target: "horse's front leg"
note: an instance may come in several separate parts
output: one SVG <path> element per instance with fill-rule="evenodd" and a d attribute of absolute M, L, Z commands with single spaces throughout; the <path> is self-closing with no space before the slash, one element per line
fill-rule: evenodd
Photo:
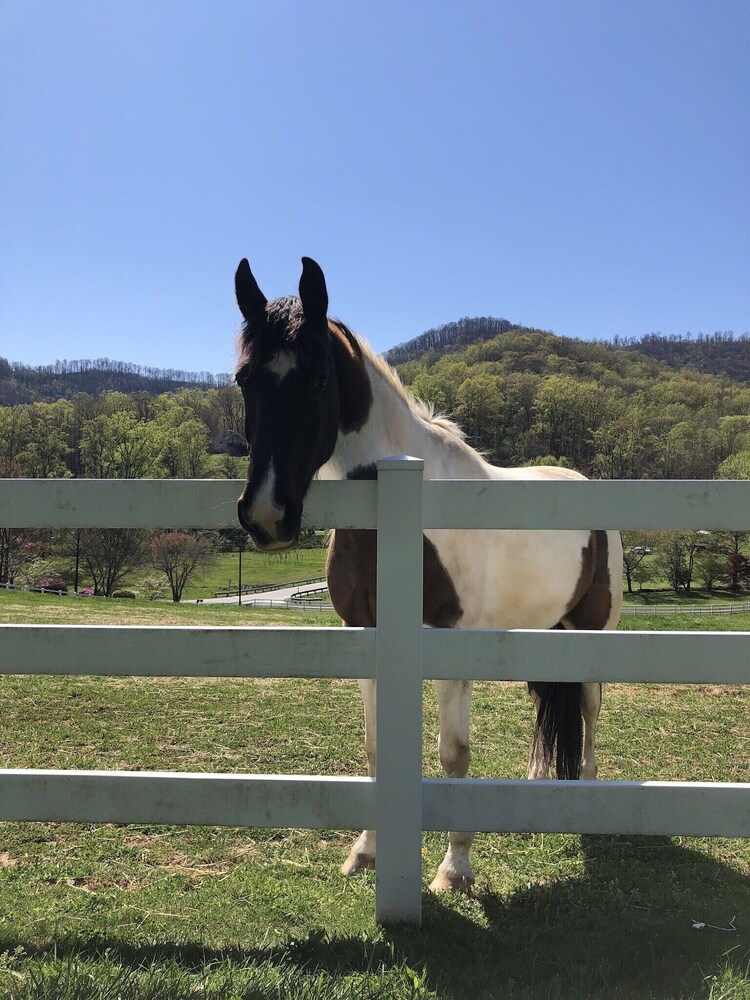
<path fill-rule="evenodd" d="M 439 709 L 439 733 L 438 746 L 441 763 L 447 777 L 466 778 L 470 761 L 469 722 L 473 681 L 436 681 Z M 469 891 L 475 880 L 469 856 L 474 834 L 460 831 L 449 833 L 449 848 L 430 887 L 431 891 Z"/>
<path fill-rule="evenodd" d="M 359 684 L 364 704 L 365 730 L 365 745 L 368 763 L 368 775 L 374 778 L 376 774 L 376 681 L 371 679 L 359 679 Z M 375 867 L 375 850 L 376 836 L 374 830 L 364 830 L 353 846 L 350 853 L 341 870 L 344 875 L 351 875 L 363 869 Z"/>

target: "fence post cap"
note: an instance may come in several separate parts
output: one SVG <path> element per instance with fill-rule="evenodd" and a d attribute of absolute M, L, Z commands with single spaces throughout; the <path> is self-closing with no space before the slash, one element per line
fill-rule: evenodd
<path fill-rule="evenodd" d="M 403 455 L 395 455 L 381 458 L 377 460 L 377 471 L 415 471 L 424 469 L 424 459 Z"/>

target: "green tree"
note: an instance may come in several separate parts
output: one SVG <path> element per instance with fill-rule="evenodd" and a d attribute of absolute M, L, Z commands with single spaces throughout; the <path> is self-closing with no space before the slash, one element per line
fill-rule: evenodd
<path fill-rule="evenodd" d="M 34 478 L 63 478 L 70 475 L 67 462 L 70 452 L 69 444 L 72 412 L 72 405 L 64 399 L 52 404 L 35 403 L 28 410 L 29 421 L 25 446 L 17 453 L 17 461 L 24 475 Z"/>
<path fill-rule="evenodd" d="M 155 424 L 138 422 L 131 413 L 117 412 L 110 416 L 101 415 L 87 422 L 83 428 L 80 447 L 86 474 L 89 478 L 120 478 L 127 479 L 157 477 L 162 473 L 161 461 L 165 446 L 163 436 Z"/>
<path fill-rule="evenodd" d="M 628 593 L 633 593 L 632 582 L 645 582 L 645 578 L 642 572 L 638 574 L 638 569 L 643 566 L 647 559 L 659 545 L 660 533 L 646 530 L 622 531 L 623 555 L 623 567 Z"/>
<path fill-rule="evenodd" d="M 193 417 L 186 418 L 176 427 L 170 427 L 164 430 L 165 447 L 163 453 L 163 462 L 168 474 L 171 478 L 190 479 L 204 478 L 208 475 L 209 463 L 208 454 L 209 438 L 208 429 L 203 422 Z"/>
<path fill-rule="evenodd" d="M 31 429 L 31 423 L 28 408 L 21 406 L 0 407 L 0 471 L 4 477 L 12 476 L 14 468 L 17 475 L 21 471 L 18 459 L 19 454 L 28 443 Z"/>
<path fill-rule="evenodd" d="M 540 451 L 559 456 L 565 455 L 576 468 L 587 469 L 592 452 L 593 436 L 601 424 L 605 414 L 605 402 L 604 393 L 595 383 L 583 382 L 567 375 L 554 375 L 547 378 L 541 383 L 535 402 L 537 416 L 536 427 L 540 442 Z"/>
<path fill-rule="evenodd" d="M 735 454 L 731 455 L 719 464 L 717 471 L 717 478 L 728 480 L 750 479 L 750 450 L 748 451 L 741 451 Z"/>
<path fill-rule="evenodd" d="M 448 411 L 448 402 L 446 393 L 439 377 L 426 371 L 418 372 L 416 377 L 409 387 L 415 396 L 427 403 L 432 405 L 437 412 L 444 413 Z"/>
<path fill-rule="evenodd" d="M 502 381 L 500 377 L 481 372 L 465 379 L 458 390 L 453 415 L 475 446 L 481 450 L 494 452 L 503 410 Z"/>
<path fill-rule="evenodd" d="M 683 544 L 677 534 L 671 534 L 670 538 L 661 548 L 656 557 L 656 566 L 662 577 L 668 581 L 672 589 L 676 592 L 682 589 L 687 589 L 688 575 L 687 555 Z"/>
<path fill-rule="evenodd" d="M 713 591 L 716 585 L 726 574 L 727 562 L 726 554 L 714 548 L 707 547 L 697 555 L 695 562 L 695 571 L 704 588 L 709 591 Z"/>

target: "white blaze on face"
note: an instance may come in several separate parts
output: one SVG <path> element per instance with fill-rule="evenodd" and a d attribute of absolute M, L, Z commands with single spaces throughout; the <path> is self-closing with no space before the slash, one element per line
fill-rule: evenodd
<path fill-rule="evenodd" d="M 284 508 L 278 506 L 275 498 L 276 472 L 273 457 L 269 463 L 265 478 L 253 497 L 252 505 L 249 512 L 249 519 L 264 529 L 273 539 L 276 535 L 276 523 L 284 517 Z"/>
<path fill-rule="evenodd" d="M 281 381 L 283 378 L 296 368 L 296 359 L 292 353 L 283 349 L 275 355 L 273 357 L 266 367 L 266 370 L 276 374 Z"/>

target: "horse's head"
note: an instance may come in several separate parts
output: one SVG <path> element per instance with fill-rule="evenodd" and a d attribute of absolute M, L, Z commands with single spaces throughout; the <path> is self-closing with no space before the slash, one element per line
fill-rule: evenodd
<path fill-rule="evenodd" d="M 255 281 L 246 258 L 242 260 L 236 272 L 235 283 L 238 304 L 245 321 L 241 338 L 241 354 L 235 379 L 243 392 L 249 460 L 248 482 L 238 502 L 238 519 L 261 550 L 279 550 L 295 546 L 300 532 L 303 498 L 316 471 L 332 456 L 339 431 L 356 429 L 350 418 L 354 405 L 360 427 L 369 409 L 369 387 L 358 343 L 344 327 L 327 321 L 328 296 L 323 272 L 313 260 L 304 257 L 298 297 L 285 297 L 268 302 Z"/>

